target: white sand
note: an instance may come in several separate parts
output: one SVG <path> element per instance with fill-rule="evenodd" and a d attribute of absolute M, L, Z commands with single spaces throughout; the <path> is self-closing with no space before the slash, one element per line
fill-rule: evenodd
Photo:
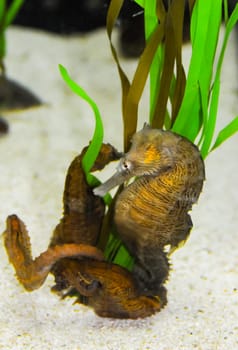
<path fill-rule="evenodd" d="M 206 183 L 199 202 L 192 212 L 194 228 L 187 244 L 173 255 L 173 268 L 168 286 L 168 306 L 161 312 L 149 318 L 138 321 L 105 319 L 97 317 L 92 310 L 80 305 L 72 305 L 73 299 L 61 300 L 49 291 L 54 279 L 50 276 L 42 288 L 32 293 L 25 292 L 15 278 L 13 268 L 8 262 L 4 247 L 0 245 L 0 269 L 1 273 L 0 294 L 0 349 L 66 349 L 75 350 L 134 349 L 184 350 L 199 349 L 238 349 L 238 228 L 238 203 L 237 184 L 238 162 L 238 134 L 206 159 Z M 44 107 L 7 115 L 11 129 L 9 135 L 0 139 L 0 232 L 4 231 L 6 215 L 17 213 L 27 224 L 31 236 L 34 257 L 46 249 L 52 231 L 61 216 L 62 195 L 66 170 L 72 159 L 91 138 L 94 125 L 93 115 L 86 103 L 72 93 L 61 79 L 57 67 L 58 63 L 65 65 L 74 79 L 78 81 L 99 105 L 105 124 L 105 141 L 111 142 L 121 149 L 122 142 L 121 133 L 120 85 L 115 65 L 112 60 L 105 32 L 101 31 L 82 37 L 64 38 L 12 27 L 8 33 L 8 45 L 7 67 L 9 76 L 29 87 L 48 104 Z M 223 71 L 221 101 L 219 111 L 219 126 L 226 124 L 233 116 L 238 115 L 238 69 L 235 69 L 235 48 L 230 45 Z M 130 73 L 136 65 L 133 61 L 122 62 Z M 142 104 L 140 126 L 146 118 L 147 108 Z M 185 56 L 190 50 L 185 47 Z"/>

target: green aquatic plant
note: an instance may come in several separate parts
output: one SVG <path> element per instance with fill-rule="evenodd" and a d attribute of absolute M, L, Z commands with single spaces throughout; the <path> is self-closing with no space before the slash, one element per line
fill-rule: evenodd
<path fill-rule="evenodd" d="M 198 145 L 204 159 L 209 153 L 209 152 L 217 147 L 238 130 L 238 116 L 235 117 L 224 129 L 220 131 L 214 143 L 212 144 L 215 130 L 219 100 L 220 84 L 220 76 L 225 52 L 230 34 L 238 19 L 238 4 L 230 17 L 225 20 L 225 33 L 223 38 L 221 38 L 222 44 L 220 52 L 217 45 L 220 31 L 222 15 L 222 0 L 217 1 L 216 7 L 212 1 L 205 2 L 202 0 L 195 2 L 191 24 L 191 33 L 192 53 L 183 101 L 175 122 L 173 126 L 173 130 L 187 137 Z M 224 1 L 225 10 L 228 2 Z M 190 127 L 187 126 L 190 121 Z M 199 139 L 196 138 L 201 134 Z M 217 56 L 217 64 L 215 59 Z"/>
<path fill-rule="evenodd" d="M 90 173 L 90 169 L 91 169 L 94 163 L 102 145 L 104 132 L 103 131 L 103 124 L 101 115 L 96 103 L 91 99 L 82 87 L 81 87 L 72 80 L 67 71 L 62 65 L 59 65 L 60 72 L 62 77 L 71 89 L 73 91 L 77 94 L 89 104 L 92 109 L 94 113 L 95 119 L 95 128 L 94 133 L 92 137 L 92 140 L 84 156 L 82 161 L 83 169 L 85 173 L 87 178 L 87 182 L 92 186 L 98 183 L 94 176 Z"/>
<path fill-rule="evenodd" d="M 13 0 L 9 6 L 7 6 L 6 1 L 7 0 L 1 0 L 0 3 L 0 68 L 2 75 L 5 71 L 4 60 L 4 58 L 6 54 L 6 31 L 8 27 L 13 21 L 24 2 L 24 0 Z"/>
<path fill-rule="evenodd" d="M 131 138 L 137 129 L 139 103 L 147 81 L 149 79 L 150 98 L 148 102 L 150 106 L 150 111 L 147 122 L 154 128 L 170 129 L 184 136 L 199 146 L 203 158 L 220 145 L 238 130 L 238 116 L 234 117 L 230 123 L 223 129 L 219 131 L 214 141 L 214 134 L 216 125 L 220 87 L 220 78 L 223 60 L 230 34 L 238 19 L 238 4 L 228 18 L 227 1 L 217 0 L 215 5 L 213 0 L 188 0 L 191 18 L 190 29 L 192 52 L 187 77 L 184 69 L 182 59 L 183 21 L 185 5 L 185 0 L 170 0 L 165 8 L 163 0 L 135 0 L 143 9 L 144 15 L 146 44 L 144 50 L 138 60 L 138 64 L 131 82 L 122 68 L 115 46 L 112 41 L 112 33 L 124 0 L 111 0 L 108 10 L 106 27 L 111 49 L 118 71 L 121 82 L 122 98 L 122 111 L 124 131 L 124 151 L 128 150 Z M 96 126 L 89 149 L 84 158 L 84 170 L 90 184 L 95 184 L 95 180 L 90 173 L 90 169 L 99 151 L 103 138 L 103 129 L 102 120 L 96 103 L 86 94 L 84 90 L 73 81 L 64 67 L 60 66 L 62 76 L 71 89 L 88 102 L 93 109 L 95 114 Z M 113 234 L 110 220 L 106 220 L 102 233 L 105 252 L 108 259 L 128 268 L 132 266 L 133 261 L 117 237 Z M 224 37 L 220 38 L 223 7 L 225 15 L 225 32 Z M 110 213 L 111 198 L 107 202 Z M 219 38 L 222 44 L 218 50 L 218 42 Z"/>

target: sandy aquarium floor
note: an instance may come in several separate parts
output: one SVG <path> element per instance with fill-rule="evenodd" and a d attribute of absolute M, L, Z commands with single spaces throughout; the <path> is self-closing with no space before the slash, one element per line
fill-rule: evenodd
<path fill-rule="evenodd" d="M 168 285 L 168 306 L 158 314 L 143 320 L 118 320 L 98 318 L 91 309 L 78 305 L 72 305 L 73 299 L 61 300 L 49 291 L 54 279 L 50 276 L 42 288 L 32 293 L 25 292 L 15 279 L 13 268 L 9 263 L 1 239 L 0 252 L 0 349 L 27 349 L 112 350 L 123 349 L 189 350 L 193 349 L 212 350 L 238 349 L 238 201 L 237 184 L 238 162 L 238 134 L 206 159 L 206 183 L 198 204 L 192 212 L 194 228 L 187 244 L 172 256 L 173 267 Z M 10 77 L 30 88 L 45 102 L 44 106 L 26 111 L 4 114 L 10 125 L 10 134 L 0 138 L 0 232 L 4 232 L 6 216 L 15 212 L 25 222 L 30 232 L 34 257 L 46 249 L 52 231 L 61 216 L 63 187 L 67 167 L 73 158 L 90 139 L 94 128 L 93 114 L 86 103 L 72 93 L 62 80 L 57 67 L 59 63 L 65 65 L 74 79 L 79 82 L 99 105 L 105 123 L 105 141 L 111 142 L 122 150 L 120 95 L 120 85 L 115 65 L 112 59 L 105 31 L 101 30 L 89 35 L 63 38 L 41 32 L 12 28 L 8 32 L 8 43 L 7 70 Z M 235 66 L 237 59 L 234 45 L 231 41 L 226 57 L 222 78 L 221 102 L 219 108 L 219 127 L 225 125 L 233 116 L 238 115 L 238 71 Z M 146 97 L 141 105 L 140 126 L 147 118 Z M 123 65 L 129 73 L 133 71 L 136 62 L 123 60 Z M 185 59 L 189 59 L 189 48 L 185 46 Z M 108 170 L 102 176 L 108 177 Z"/>

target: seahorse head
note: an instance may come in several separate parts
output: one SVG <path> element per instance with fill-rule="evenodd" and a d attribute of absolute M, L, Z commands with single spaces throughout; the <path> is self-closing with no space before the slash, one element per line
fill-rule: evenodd
<path fill-rule="evenodd" d="M 158 129 L 154 129 L 145 124 L 143 129 L 136 133 L 132 136 L 131 149 L 121 158 L 115 174 L 104 183 L 95 189 L 94 188 L 94 193 L 101 196 L 114 187 L 123 183 L 133 177 L 152 175 L 156 176 L 158 174 L 162 171 L 169 169 L 174 164 L 174 147 L 176 147 L 177 139 L 179 136 L 169 132 Z"/>
<path fill-rule="evenodd" d="M 173 166 L 175 157 L 177 143 L 180 137 L 172 132 L 164 131 L 160 129 L 154 129 L 145 124 L 143 129 L 136 133 L 132 138 L 132 142 L 131 147 L 129 151 L 125 156 L 121 158 L 120 164 L 122 171 L 131 173 L 133 176 L 156 175 L 162 171 L 166 170 Z"/>

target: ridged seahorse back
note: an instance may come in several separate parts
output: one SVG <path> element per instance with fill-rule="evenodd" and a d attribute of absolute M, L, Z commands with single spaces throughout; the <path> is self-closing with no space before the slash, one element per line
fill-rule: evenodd
<path fill-rule="evenodd" d="M 127 241 L 127 237 L 132 240 L 137 247 L 143 245 L 148 244 L 148 242 L 155 243 L 162 248 L 167 244 L 173 245 L 178 243 L 175 236 L 191 228 L 191 224 L 187 213 L 198 198 L 201 191 L 205 175 L 203 161 L 196 146 L 186 139 L 174 133 L 167 131 L 160 132 L 159 137 L 159 146 L 155 143 L 157 142 L 156 135 L 152 138 L 148 137 L 150 130 L 155 134 L 153 129 L 146 129 L 146 141 L 143 145 L 143 130 L 136 139 L 137 145 L 133 144 L 131 149 L 126 156 L 127 161 L 134 160 L 137 154 L 141 161 L 137 168 L 140 168 L 140 174 L 143 170 L 143 160 L 145 164 L 145 174 L 140 175 L 136 180 L 124 189 L 118 198 L 115 209 L 115 222 L 119 233 L 123 240 Z M 155 163 L 158 163 L 157 169 L 152 162 L 150 171 L 146 157 L 152 157 L 147 151 L 149 148 L 148 141 L 154 143 L 151 147 L 157 151 Z M 135 174 L 139 173 L 135 166 Z"/>
<path fill-rule="evenodd" d="M 197 201 L 200 194 L 205 176 L 203 160 L 197 147 L 186 139 L 172 132 L 158 130 L 158 135 L 155 129 L 146 128 L 139 132 L 133 139 L 131 148 L 125 156 L 125 161 L 133 170 L 131 176 L 136 175 L 135 181 L 125 187 L 118 197 L 115 207 L 114 218 L 118 233 L 122 240 L 141 267 L 151 275 L 158 273 L 161 284 L 168 273 L 166 257 L 164 260 L 164 272 L 158 266 L 157 259 L 161 267 L 161 258 L 165 246 L 170 245 L 171 249 L 177 248 L 182 241 L 186 241 L 192 227 L 192 221 L 188 212 Z M 158 267 L 160 271 L 156 272 Z"/>

